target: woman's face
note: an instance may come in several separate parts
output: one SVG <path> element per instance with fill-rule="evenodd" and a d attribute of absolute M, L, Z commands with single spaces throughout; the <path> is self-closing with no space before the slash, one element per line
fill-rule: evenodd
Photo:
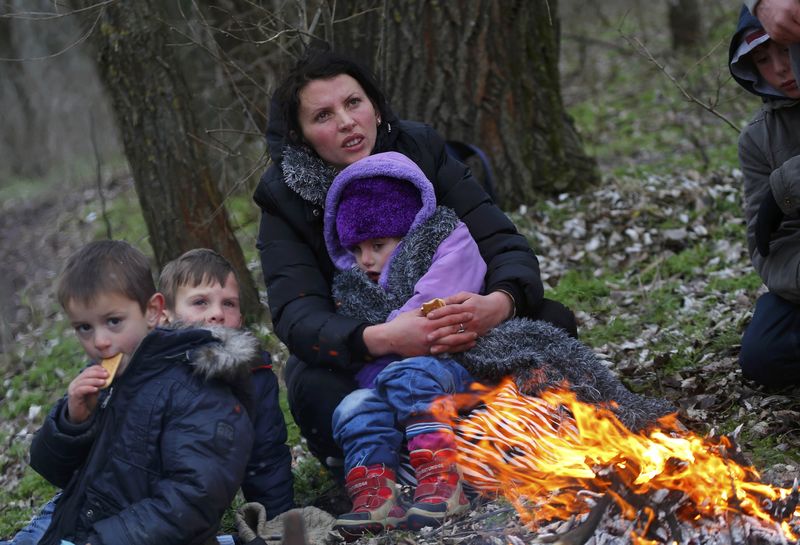
<path fill-rule="evenodd" d="M 378 113 L 361 85 L 349 75 L 342 74 L 329 79 L 312 80 L 299 91 L 299 101 L 298 120 L 305 140 L 317 153 L 326 162 L 339 169 L 343 168 L 371 154 L 376 142 L 378 119 Z"/>

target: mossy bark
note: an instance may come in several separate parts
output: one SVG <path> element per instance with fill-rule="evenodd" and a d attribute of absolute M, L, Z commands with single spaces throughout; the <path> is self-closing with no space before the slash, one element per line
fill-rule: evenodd
<path fill-rule="evenodd" d="M 204 147 L 198 140 L 198 130 L 190 92 L 175 56 L 167 41 L 168 31 L 161 5 L 157 0 L 110 3 L 102 9 L 92 40 L 97 52 L 97 65 L 111 100 L 149 234 L 150 242 L 159 268 L 188 249 L 206 247 L 216 250 L 231 262 L 239 276 L 244 314 L 252 319 L 264 315 L 257 291 L 225 209 L 223 199 L 214 181 Z"/>
<path fill-rule="evenodd" d="M 581 140 L 562 102 L 558 68 L 559 48 L 557 5 L 555 0 L 484 0 L 432 1 L 388 0 L 378 10 L 372 1 L 351 2 L 351 13 L 372 7 L 373 11 L 336 27 L 336 46 L 372 60 L 395 110 L 401 117 L 429 122 L 447 138 L 467 141 L 480 146 L 490 155 L 495 176 L 499 204 L 506 209 L 535 202 L 543 194 L 580 191 L 600 181 L 596 162 L 584 153 Z"/>

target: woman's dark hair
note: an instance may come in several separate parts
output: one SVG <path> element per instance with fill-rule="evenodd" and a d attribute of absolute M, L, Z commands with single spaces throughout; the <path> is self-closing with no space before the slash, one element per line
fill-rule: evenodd
<path fill-rule="evenodd" d="M 286 135 L 291 143 L 298 144 L 303 142 L 302 133 L 298 118 L 298 113 L 300 105 L 299 93 L 310 81 L 330 79 L 343 74 L 349 75 L 359 83 L 369 98 L 382 119 L 388 120 L 390 116 L 390 111 L 385 97 L 378 84 L 375 76 L 370 70 L 356 61 L 340 53 L 328 50 L 312 49 L 297 63 L 277 90 L 275 94 L 286 126 Z"/>

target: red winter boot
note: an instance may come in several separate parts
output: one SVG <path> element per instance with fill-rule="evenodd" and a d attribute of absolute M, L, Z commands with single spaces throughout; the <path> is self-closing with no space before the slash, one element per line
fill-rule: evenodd
<path fill-rule="evenodd" d="M 410 451 L 410 463 L 414 467 L 418 484 L 416 489 L 412 506 L 408 509 L 403 527 L 414 530 L 418 530 L 426 526 L 437 527 L 441 525 L 446 517 L 461 514 L 468 510 L 469 503 L 462 489 L 462 477 L 457 464 L 456 453 L 454 449 L 442 449 L 435 452 L 425 449 Z"/>
<path fill-rule="evenodd" d="M 403 520 L 405 513 L 403 509 L 397 502 L 397 492 L 395 472 L 381 464 L 366 466 L 357 466 L 350 470 L 346 477 L 346 490 L 352 502 L 352 511 L 342 515 L 336 520 L 334 527 L 347 541 L 354 541 L 366 533 L 377 534 L 395 527 Z"/>

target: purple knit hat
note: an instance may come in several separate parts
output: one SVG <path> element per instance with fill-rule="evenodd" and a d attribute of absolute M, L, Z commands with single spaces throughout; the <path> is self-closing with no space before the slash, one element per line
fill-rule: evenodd
<path fill-rule="evenodd" d="M 363 190 L 371 194 L 370 186 L 378 179 L 383 192 L 377 191 L 378 196 L 366 197 L 363 204 L 352 207 L 344 215 L 354 220 L 342 219 L 350 226 L 363 219 L 364 224 L 375 224 L 378 228 L 357 241 L 364 241 L 370 236 L 402 236 L 426 220 L 435 212 L 436 206 L 435 192 L 431 183 L 422 171 L 411 159 L 397 152 L 383 152 L 363 158 L 343 169 L 333 180 L 326 196 L 323 231 L 326 247 L 337 270 L 345 270 L 354 266 L 356 260 L 346 247 L 352 247 L 353 239 L 345 232 L 346 241 L 340 240 L 339 225 L 340 203 L 351 184 L 360 184 L 358 190 L 352 190 L 351 199 Z M 416 210 L 413 221 L 407 225 L 404 214 Z M 410 205 L 407 190 L 413 191 L 415 199 Z M 395 182 L 409 186 L 406 190 L 398 189 Z M 394 181 L 388 185 L 382 183 L 388 179 Z M 389 230 L 389 224 L 399 228 Z M 340 230 L 348 231 L 344 224 Z"/>
<path fill-rule="evenodd" d="M 340 242 L 346 248 L 351 248 L 368 239 L 403 237 L 409 230 L 422 205 L 419 189 L 406 181 L 382 176 L 356 179 L 348 184 L 341 194 L 336 217 L 336 228 Z"/>

